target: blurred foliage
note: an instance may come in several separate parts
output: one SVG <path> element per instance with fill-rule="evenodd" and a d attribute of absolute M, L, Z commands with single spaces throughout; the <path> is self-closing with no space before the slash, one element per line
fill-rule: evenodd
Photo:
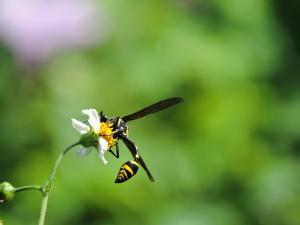
<path fill-rule="evenodd" d="M 92 225 L 103 224 L 226 225 L 248 224 L 253 225 L 300 224 L 300 163 L 300 85 L 299 2 L 278 0 L 274 1 L 249 0 L 241 1 L 178 0 L 162 1 L 157 0 L 121 1 L 104 1 L 106 12 L 109 17 L 110 33 L 105 43 L 85 51 L 73 51 L 55 58 L 48 64 L 34 71 L 25 70 L 16 63 L 10 50 L 0 45 L 0 114 L 1 134 L 0 181 L 8 181 L 17 186 L 29 184 L 42 184 L 46 179 L 56 157 L 63 148 L 78 139 L 78 135 L 70 125 L 70 118 L 84 118 L 80 113 L 81 109 L 92 107 L 105 112 L 109 115 L 125 115 L 154 102 L 172 96 L 180 96 L 186 99 L 184 103 L 161 113 L 130 123 L 130 134 L 156 179 L 154 184 L 150 183 L 142 170 L 131 180 L 118 186 L 113 182 L 121 164 L 131 157 L 122 143 L 120 160 L 107 155 L 108 165 L 104 167 L 95 152 L 84 158 L 79 158 L 71 151 L 62 164 L 50 197 L 47 224 L 88 224 Z M 37 224 L 40 202 L 39 193 L 20 193 L 12 202 L 0 206 L 0 217 L 9 225 Z"/>

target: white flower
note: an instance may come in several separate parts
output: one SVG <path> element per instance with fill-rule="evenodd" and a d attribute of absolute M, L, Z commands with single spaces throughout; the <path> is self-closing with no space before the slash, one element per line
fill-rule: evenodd
<path fill-rule="evenodd" d="M 73 127 L 81 134 L 84 134 L 89 132 L 90 131 L 90 127 L 80 121 L 79 121 L 75 119 L 71 119 Z"/>
<path fill-rule="evenodd" d="M 105 139 L 100 136 L 101 126 L 100 119 L 98 113 L 95 109 L 86 109 L 81 111 L 83 114 L 88 116 L 88 120 L 89 126 L 80 121 L 79 121 L 75 119 L 71 119 L 74 129 L 78 131 L 81 135 L 88 134 L 90 131 L 92 135 L 96 134 L 98 138 L 98 150 L 100 158 L 103 162 L 105 164 L 107 164 L 107 160 L 104 157 L 104 153 L 109 149 L 109 145 L 106 139 Z M 78 155 L 82 156 L 87 155 L 90 151 L 90 147 L 86 147 L 82 146 L 77 152 Z"/>

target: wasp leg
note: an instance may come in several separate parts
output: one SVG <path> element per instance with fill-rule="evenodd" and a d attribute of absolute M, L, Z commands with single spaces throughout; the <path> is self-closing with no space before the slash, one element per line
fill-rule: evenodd
<path fill-rule="evenodd" d="M 116 145 L 116 153 L 114 153 L 111 149 L 109 150 L 108 151 L 113 154 L 116 158 L 119 158 L 119 147 L 117 142 Z"/>
<path fill-rule="evenodd" d="M 127 137 L 123 135 L 120 137 L 130 151 L 134 158 L 145 171 L 147 174 L 149 179 L 154 182 L 154 179 L 146 165 L 142 158 L 139 154 L 138 150 L 134 143 L 127 138 Z"/>

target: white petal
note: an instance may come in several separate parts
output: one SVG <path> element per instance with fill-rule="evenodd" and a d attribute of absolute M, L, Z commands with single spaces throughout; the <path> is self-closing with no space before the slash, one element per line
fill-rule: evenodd
<path fill-rule="evenodd" d="M 87 110 L 82 110 L 82 113 L 88 116 L 89 117 L 88 121 L 94 132 L 98 132 L 100 129 L 100 119 L 98 113 L 95 109 L 85 109 Z"/>
<path fill-rule="evenodd" d="M 107 160 L 104 158 L 104 154 L 108 149 L 108 143 L 105 139 L 100 137 L 99 140 L 99 153 L 100 159 L 104 162 L 102 163 L 107 164 Z"/>
<path fill-rule="evenodd" d="M 82 146 L 80 147 L 79 148 L 76 152 L 77 156 L 81 157 L 85 157 L 86 156 L 91 152 L 92 148 L 93 147 L 86 148 Z"/>
<path fill-rule="evenodd" d="M 74 128 L 75 129 L 81 134 L 84 134 L 89 132 L 90 130 L 89 126 L 88 126 L 80 121 L 79 121 L 75 119 L 71 119 L 72 123 L 72 125 Z"/>

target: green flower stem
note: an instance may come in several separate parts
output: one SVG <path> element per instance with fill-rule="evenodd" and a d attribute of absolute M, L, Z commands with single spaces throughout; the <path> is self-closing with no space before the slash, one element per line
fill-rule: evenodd
<path fill-rule="evenodd" d="M 55 162 L 55 164 L 49 177 L 42 189 L 43 194 L 43 198 L 42 203 L 40 214 L 39 225 L 44 225 L 44 224 L 47 208 L 49 194 L 52 188 L 55 178 L 57 170 L 63 158 L 68 151 L 75 146 L 79 144 L 80 144 L 80 142 L 76 142 L 65 149 L 59 156 Z"/>
<path fill-rule="evenodd" d="M 45 218 L 46 214 L 48 201 L 48 196 L 50 195 L 44 195 L 42 202 L 41 210 L 40 212 L 39 225 L 44 225 Z"/>
<path fill-rule="evenodd" d="M 43 191 L 41 186 L 35 185 L 27 185 L 29 186 L 25 186 L 19 187 L 15 189 L 15 193 L 21 192 L 22 191 L 33 190 L 37 190 L 41 192 L 43 195 Z"/>

